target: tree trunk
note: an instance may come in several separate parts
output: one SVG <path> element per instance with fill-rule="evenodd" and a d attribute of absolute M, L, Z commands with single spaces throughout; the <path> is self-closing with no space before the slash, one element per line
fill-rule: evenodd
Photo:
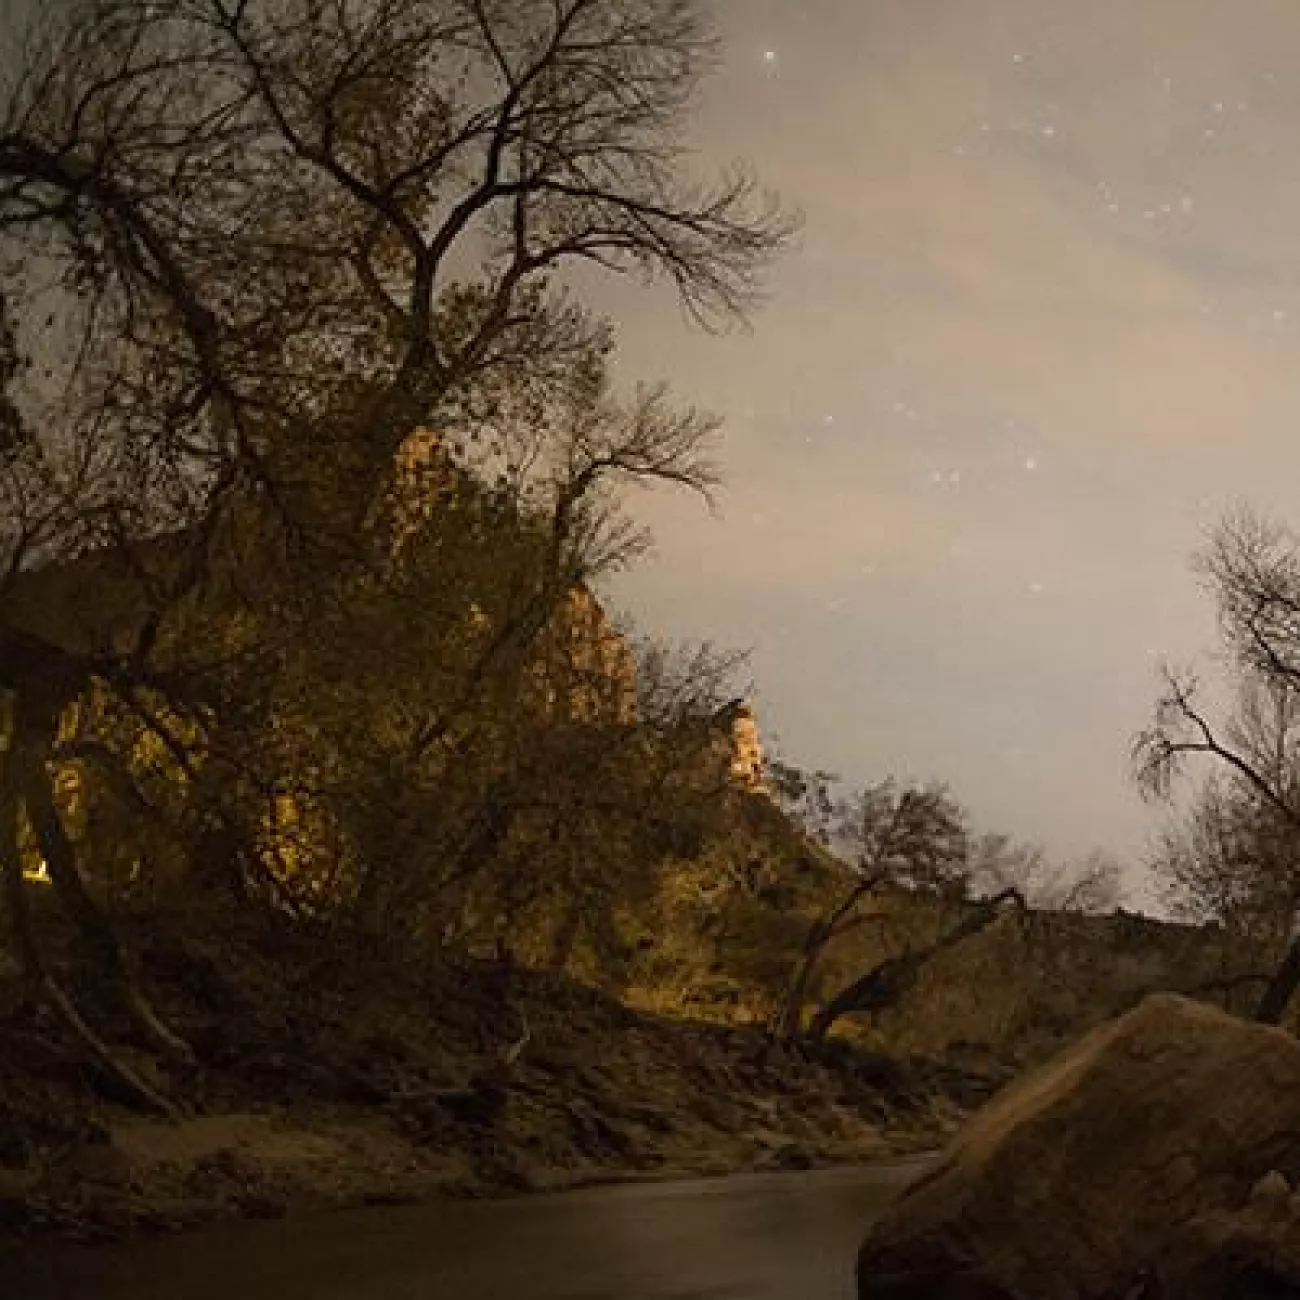
<path fill-rule="evenodd" d="M 808 1029 L 807 1040 L 815 1045 L 824 1042 L 834 1024 L 845 1015 L 856 1012 L 879 1011 L 896 1005 L 913 985 L 920 971 L 935 950 L 928 949 L 916 954 L 907 954 L 885 960 L 834 996 L 818 1010 Z"/>
<path fill-rule="evenodd" d="M 25 971 L 35 984 L 40 982 L 43 965 L 38 942 L 32 929 L 19 846 L 19 819 L 20 799 L 12 756 L 0 753 L 0 871 L 3 875 L 4 895 L 11 930 L 17 953 Z"/>
<path fill-rule="evenodd" d="M 798 1036 L 801 1031 L 804 1007 L 819 952 L 803 954 L 788 987 L 775 1024 L 775 1036 L 781 1040 L 789 1040 Z"/>
<path fill-rule="evenodd" d="M 860 901 L 875 891 L 886 880 L 885 872 L 875 871 L 861 877 L 838 906 L 825 912 L 810 926 L 803 944 L 801 957 L 793 975 L 782 1006 L 774 1025 L 774 1036 L 781 1041 L 791 1041 L 798 1038 L 802 1026 L 803 1010 L 815 969 L 824 951 L 832 940 L 857 924 L 853 916 L 854 911 Z"/>
<path fill-rule="evenodd" d="M 825 948 L 832 937 L 831 927 L 823 919 L 819 919 L 810 928 L 804 942 L 800 956 L 788 986 L 773 1026 L 773 1035 L 780 1041 L 792 1041 L 799 1036 L 802 1028 L 803 1012 L 815 969 Z"/>
<path fill-rule="evenodd" d="M 174 1117 L 177 1112 L 174 1105 L 131 1070 L 88 1025 L 46 966 L 31 920 L 19 846 L 19 767 L 12 754 L 0 759 L 0 878 L 16 950 L 32 988 L 59 1016 L 77 1041 L 129 1098 L 144 1108 Z"/>
<path fill-rule="evenodd" d="M 56 806 L 48 761 L 57 731 L 57 715 L 49 706 L 18 699 L 7 765 L 13 765 L 10 779 L 23 804 L 59 902 L 75 926 L 90 957 L 125 1012 L 151 1045 L 167 1056 L 188 1062 L 194 1058 L 190 1047 L 162 1022 L 133 980 L 111 924 L 85 886 L 76 859 L 76 851 Z"/>
<path fill-rule="evenodd" d="M 1280 1024 L 1294 994 L 1300 984 L 1300 934 L 1296 934 L 1291 941 L 1282 960 L 1255 1009 L 1253 1019 L 1258 1023 L 1270 1025 Z"/>
<path fill-rule="evenodd" d="M 1012 900 L 1022 911 L 1026 905 L 1018 890 L 1008 889 L 987 900 L 934 943 L 922 949 L 885 960 L 830 999 L 818 1012 L 809 1027 L 807 1038 L 812 1043 L 823 1042 L 838 1019 L 853 1012 L 876 1012 L 895 1006 L 915 984 L 923 968 L 939 954 L 988 928 L 1001 914 L 1001 903 Z"/>

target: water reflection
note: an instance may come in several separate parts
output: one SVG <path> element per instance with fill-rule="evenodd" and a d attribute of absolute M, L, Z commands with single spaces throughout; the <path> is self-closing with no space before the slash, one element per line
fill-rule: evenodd
<path fill-rule="evenodd" d="M 920 1168 L 913 1162 L 869 1169 L 759 1175 L 716 1180 L 594 1189 L 557 1196 L 357 1212 L 294 1222 L 235 1225 L 194 1235 L 105 1250 L 39 1249 L 5 1262 L 4 1295 L 20 1300 L 848 1300 L 852 1295 L 852 1264 L 864 1227 Z"/>

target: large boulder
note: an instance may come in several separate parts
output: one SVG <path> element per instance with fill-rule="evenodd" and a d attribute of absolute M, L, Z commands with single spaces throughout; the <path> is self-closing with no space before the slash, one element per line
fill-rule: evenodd
<path fill-rule="evenodd" d="M 1300 1042 L 1280 1030 L 1247 1023 L 1185 998 L 1157 994 L 1118 1020 L 1101 1026 L 994 1099 L 971 1120 L 935 1165 L 910 1187 L 864 1242 L 858 1260 L 858 1294 L 862 1300 L 1131 1300 L 1141 1297 L 1300 1297 L 1300 1198 L 1289 1194 L 1300 1173 Z"/>

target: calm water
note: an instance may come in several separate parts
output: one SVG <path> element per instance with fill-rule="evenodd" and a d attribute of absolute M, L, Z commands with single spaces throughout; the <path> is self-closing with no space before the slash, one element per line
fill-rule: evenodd
<path fill-rule="evenodd" d="M 291 1222 L 233 1225 L 197 1234 L 99 1250 L 44 1247 L 5 1261 L 0 1294 L 10 1300 L 422 1300 L 850 1300 L 855 1250 L 868 1223 L 922 1167 L 916 1161 L 863 1169 L 756 1175 L 712 1180 L 613 1187 L 524 1199 L 362 1211 Z"/>

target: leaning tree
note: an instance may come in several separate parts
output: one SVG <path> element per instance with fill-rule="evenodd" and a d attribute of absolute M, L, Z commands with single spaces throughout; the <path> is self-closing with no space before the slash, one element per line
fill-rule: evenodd
<path fill-rule="evenodd" d="M 889 778 L 841 800 L 826 796 L 824 777 L 814 777 L 810 788 L 797 783 L 793 789 L 803 803 L 811 801 L 827 844 L 845 860 L 847 869 L 842 885 L 828 898 L 806 930 L 772 1029 L 779 1039 L 796 1040 L 802 1035 L 805 1006 L 827 950 L 849 933 L 881 920 L 872 906 L 883 892 L 900 889 L 929 894 L 954 890 L 964 894 L 969 842 L 965 811 L 942 786 L 901 785 Z"/>

